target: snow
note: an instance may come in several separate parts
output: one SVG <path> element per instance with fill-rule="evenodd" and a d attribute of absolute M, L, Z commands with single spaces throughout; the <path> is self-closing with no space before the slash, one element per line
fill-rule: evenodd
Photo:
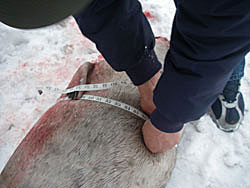
<path fill-rule="evenodd" d="M 59 96 L 55 94 L 51 94 L 39 95 L 36 88 L 40 86 L 51 86 L 64 89 L 79 66 L 86 61 L 94 61 L 101 58 L 94 45 L 88 40 L 82 36 L 74 21 L 71 17 L 56 25 L 40 29 L 32 30 L 21 30 L 10 28 L 0 23 L 0 68 L 1 72 L 0 77 L 0 173 L 19 144 L 35 123 L 48 108 L 54 104 Z M 184 133 L 181 143 L 178 149 L 177 163 L 172 175 L 171 179 L 166 188 L 198 188 L 202 187 L 207 188 L 246 188 L 250 187 L 250 162 L 249 158 L 250 150 L 250 131 L 249 127 L 250 121 L 249 111 L 250 97 L 250 55 L 248 55 L 245 76 L 242 81 L 242 85 L 241 90 L 244 96 L 246 107 L 245 117 L 240 128 L 237 132 L 228 134 L 218 130 L 207 114 L 198 121 L 187 124 Z M 170 38 L 171 30 L 171 26 L 175 11 L 175 7 L 172 0 L 141 0 L 145 13 L 149 19 L 155 35 Z"/>

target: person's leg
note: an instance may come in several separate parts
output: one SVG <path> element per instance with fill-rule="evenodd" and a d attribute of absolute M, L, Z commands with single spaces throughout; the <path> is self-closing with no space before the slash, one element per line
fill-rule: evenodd
<path fill-rule="evenodd" d="M 179 0 L 174 0 L 175 5 L 177 8 L 178 1 Z"/>
<path fill-rule="evenodd" d="M 155 44 L 155 38 L 149 23 L 142 10 L 140 2 L 136 0 L 95 0 L 86 10 L 74 16 L 82 33 L 96 44 L 97 49 L 101 52 L 107 62 L 117 71 L 125 71 L 132 81 L 138 87 L 141 97 L 141 107 L 147 114 L 151 114 L 155 107 L 153 100 L 153 91 L 161 74 L 159 72 L 161 65 L 157 58 L 153 49 Z"/>
<path fill-rule="evenodd" d="M 178 4 L 183 0 L 174 0 L 175 6 L 177 8 L 178 8 Z"/>
<path fill-rule="evenodd" d="M 109 64 L 117 71 L 125 71 L 135 85 L 141 85 L 147 81 L 160 70 L 161 66 L 157 58 L 153 49 L 155 44 L 155 38 L 149 23 L 142 10 L 140 2 L 136 0 L 108 0 L 104 1 L 100 0 L 95 0 L 87 9 L 74 16 L 83 35 L 85 36 L 95 43 L 97 48 L 101 53 Z"/>
<path fill-rule="evenodd" d="M 220 129 L 226 132 L 230 132 L 234 131 L 238 129 L 240 124 L 243 119 L 244 111 L 244 100 L 242 95 L 240 91 L 239 92 L 240 82 L 241 79 L 244 75 L 245 59 L 243 59 L 242 62 L 237 65 L 234 70 L 222 93 L 218 98 L 214 104 L 212 106 L 212 114 L 213 112 L 215 122 Z"/>
<path fill-rule="evenodd" d="M 244 75 L 245 61 L 245 57 L 242 62 L 235 67 L 234 71 L 231 76 L 229 80 L 230 81 L 240 80 Z"/>

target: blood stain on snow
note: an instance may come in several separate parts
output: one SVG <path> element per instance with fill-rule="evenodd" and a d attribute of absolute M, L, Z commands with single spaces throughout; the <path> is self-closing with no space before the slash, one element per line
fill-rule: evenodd
<path fill-rule="evenodd" d="M 169 42 L 169 41 L 166 37 L 160 36 L 156 36 L 155 39 L 158 39 L 163 40 Z"/>
<path fill-rule="evenodd" d="M 95 64 L 96 63 L 100 62 L 105 59 L 104 58 L 102 55 L 98 55 L 98 57 L 97 58 L 92 60 L 91 63 Z"/>
<path fill-rule="evenodd" d="M 26 61 L 22 66 L 23 68 L 27 67 L 28 63 Z"/>
<path fill-rule="evenodd" d="M 154 38 L 165 42 L 168 42 L 166 43 L 168 48 L 170 48 L 170 41 L 165 37 L 161 36 L 157 36 Z"/>
<path fill-rule="evenodd" d="M 40 66 L 44 66 L 45 64 L 45 62 L 39 62 L 38 65 Z"/>
<path fill-rule="evenodd" d="M 101 55 L 98 55 L 98 60 L 100 61 L 104 59 L 105 58 Z"/>
<path fill-rule="evenodd" d="M 155 15 L 154 17 L 149 11 L 144 11 L 145 16 L 149 19 L 155 20 L 153 19 L 155 19 Z"/>

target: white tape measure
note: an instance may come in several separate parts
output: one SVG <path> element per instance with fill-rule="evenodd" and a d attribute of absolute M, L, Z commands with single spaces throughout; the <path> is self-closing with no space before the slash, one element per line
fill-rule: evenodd
<path fill-rule="evenodd" d="M 49 87 L 49 86 L 41 88 L 38 88 L 38 90 L 43 90 L 53 92 L 59 94 L 65 94 L 78 91 L 93 91 L 109 89 L 116 86 L 123 85 L 133 85 L 133 83 L 124 81 L 120 81 L 118 82 L 112 82 L 100 84 L 92 84 L 78 85 L 72 88 L 63 90 L 57 88 Z"/>
<path fill-rule="evenodd" d="M 57 93 L 60 94 L 65 94 L 74 92 L 79 91 L 92 91 L 109 89 L 116 86 L 123 85 L 132 85 L 134 84 L 130 82 L 121 81 L 117 82 L 112 82 L 100 84 L 91 84 L 79 85 L 69 89 L 62 90 L 57 88 L 49 87 L 38 88 L 39 95 L 40 94 L 45 90 L 46 91 Z M 84 95 L 79 99 L 82 100 L 87 100 L 99 102 L 111 105 L 127 111 L 132 113 L 141 118 L 144 120 L 148 120 L 149 118 L 148 116 L 139 110 L 127 104 L 111 99 L 98 96 L 90 95 Z M 71 100 L 70 98 L 66 97 L 64 98 L 62 98 L 58 101 L 62 101 Z"/>
<path fill-rule="evenodd" d="M 145 120 L 146 120 L 150 119 L 144 113 L 133 107 L 127 104 L 111 99 L 98 96 L 90 95 L 84 95 L 79 99 L 82 100 L 87 100 L 99 102 L 111 105 L 127 111 L 132 113 L 141 118 Z M 72 100 L 70 98 L 66 97 L 59 100 L 60 101 Z"/>

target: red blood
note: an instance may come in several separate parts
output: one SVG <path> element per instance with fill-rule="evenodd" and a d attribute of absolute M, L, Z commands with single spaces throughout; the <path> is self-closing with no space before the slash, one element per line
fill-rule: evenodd
<path fill-rule="evenodd" d="M 155 39 L 157 39 L 161 41 L 162 41 L 167 44 L 167 47 L 170 48 L 170 44 L 169 40 L 165 37 L 161 36 L 156 36 Z M 167 42 L 168 43 L 166 43 L 166 42 Z"/>
<path fill-rule="evenodd" d="M 159 39 L 167 41 L 169 40 L 165 37 L 160 36 L 156 36 L 155 39 Z"/>
<path fill-rule="evenodd" d="M 154 19 L 155 18 L 150 12 L 146 11 L 144 11 L 145 16 L 149 19 Z"/>
<path fill-rule="evenodd" d="M 46 64 L 43 62 L 39 62 L 38 66 L 39 65 L 40 66 L 44 66 Z"/>
<path fill-rule="evenodd" d="M 26 62 L 22 65 L 23 67 L 24 69 L 26 67 L 28 63 Z"/>
<path fill-rule="evenodd" d="M 105 58 L 101 55 L 99 55 L 98 58 L 99 61 L 104 59 Z"/>
<path fill-rule="evenodd" d="M 99 56 L 95 59 L 90 61 L 92 62 L 91 63 L 95 64 L 96 63 L 100 62 L 105 59 L 104 58 L 102 55 L 97 55 Z"/>

